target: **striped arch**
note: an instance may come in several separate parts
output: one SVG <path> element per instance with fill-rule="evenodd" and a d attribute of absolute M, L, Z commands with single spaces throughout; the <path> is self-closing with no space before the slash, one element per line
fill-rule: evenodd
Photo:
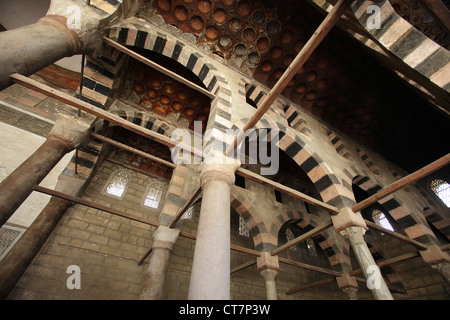
<path fill-rule="evenodd" d="M 298 164 L 301 169 L 306 173 L 319 192 L 324 202 L 338 208 L 350 207 L 356 204 L 352 190 L 342 184 L 333 172 L 317 153 L 312 150 L 302 138 L 297 131 L 280 123 L 263 118 L 255 125 L 255 130 L 262 129 L 269 129 L 273 133 L 277 131 L 279 134 L 271 134 L 271 138 L 274 143 Z M 242 130 L 248 119 L 242 119 L 233 125 L 233 130 Z"/>
<path fill-rule="evenodd" d="M 333 228 L 329 228 L 313 238 L 319 245 L 327 257 L 333 270 L 343 272 L 348 272 L 352 271 L 349 252 L 349 243 L 341 237 L 337 235 Z M 280 214 L 273 219 L 273 224 L 270 230 L 271 234 L 275 238 L 277 242 L 275 246 L 278 244 L 278 234 L 284 224 L 289 222 L 295 224 L 307 232 L 323 223 L 320 218 L 315 215 L 311 215 L 307 213 L 303 213 L 296 210 L 285 212 Z"/>
<path fill-rule="evenodd" d="M 283 109 L 286 118 L 290 127 L 308 136 L 311 134 L 311 130 L 309 128 L 308 123 L 304 118 L 298 111 L 297 108 L 291 105 L 285 105 Z"/>
<path fill-rule="evenodd" d="M 196 50 L 185 44 L 171 35 L 158 32 L 157 27 L 149 25 L 145 20 L 134 17 L 121 22 L 121 25 L 111 27 L 109 31 L 109 38 L 116 41 L 122 45 L 131 46 L 147 50 L 163 55 L 179 63 L 195 74 L 205 86 L 207 90 L 213 93 L 216 97 L 211 103 L 210 115 L 208 121 L 207 129 L 211 129 L 212 137 L 211 141 L 216 143 L 221 146 L 226 143 L 224 134 L 226 130 L 231 128 L 231 116 L 232 96 L 230 88 L 226 80 L 218 71 L 215 66 L 207 62 L 206 58 Z"/>
<path fill-rule="evenodd" d="M 251 100 L 259 109 L 264 99 L 268 94 L 266 90 L 262 89 L 258 84 L 249 83 L 245 80 L 241 80 L 238 84 L 238 91 L 240 98 L 244 101 Z M 266 116 L 278 116 L 282 118 L 286 118 L 282 110 L 282 105 L 278 99 L 271 105 L 266 112 Z"/>
<path fill-rule="evenodd" d="M 343 157 L 352 161 L 354 160 L 346 141 L 345 143 L 340 136 L 329 128 L 325 128 L 325 131 L 327 135 L 330 140 L 330 142 L 337 153 Z"/>
<path fill-rule="evenodd" d="M 448 76 L 450 72 L 450 52 L 433 41 L 416 29 L 405 20 L 397 14 L 388 0 L 377 1 L 363 0 L 357 0 L 351 6 L 355 16 L 359 22 L 381 45 L 392 53 L 404 63 L 414 70 L 430 80 L 435 85 L 448 92 L 450 91 L 450 80 Z M 377 5 L 380 9 L 380 28 L 369 29 L 367 22 L 373 13 L 372 11 L 367 12 L 367 8 L 372 5 Z"/>
<path fill-rule="evenodd" d="M 212 92 L 216 97 L 211 103 L 210 115 L 207 129 L 211 129 L 214 139 L 221 147 L 225 139 L 224 132 L 231 127 L 231 109 L 232 97 L 230 89 L 225 79 L 212 64 L 207 63 L 205 58 L 197 51 L 173 37 L 156 31 L 154 26 L 150 27 L 143 19 L 131 18 L 122 22 L 123 26 L 114 26 L 108 30 L 110 39 L 114 40 L 123 45 L 132 46 L 161 54 L 178 62 L 194 73 L 204 84 L 208 91 Z M 106 45 L 102 56 L 97 58 L 88 58 L 85 68 L 85 74 L 83 80 L 83 100 L 101 108 L 108 109 L 115 97 L 115 93 L 120 83 L 119 79 L 121 75 L 123 66 L 126 60 L 126 55 Z M 142 115 L 141 127 L 147 125 L 146 116 Z M 139 116 L 134 120 L 139 121 Z"/>
<path fill-rule="evenodd" d="M 233 187 L 231 191 L 231 207 L 235 209 L 238 214 L 243 218 L 250 232 L 254 244 L 255 250 L 262 252 L 266 251 L 272 251 L 276 246 L 276 242 L 274 245 L 274 240 L 270 232 L 270 227 L 263 220 L 251 203 L 244 194 L 240 191 L 238 187 Z"/>
<path fill-rule="evenodd" d="M 394 265 L 390 266 L 385 266 L 380 268 L 382 273 L 388 280 L 393 286 L 401 290 L 406 290 L 402 280 Z M 366 241 L 368 245 L 370 251 L 375 261 L 385 260 L 385 256 L 383 253 L 383 247 L 379 246 L 370 238 L 366 237 Z"/>
<path fill-rule="evenodd" d="M 390 215 L 399 225 L 405 232 L 407 236 L 414 240 L 418 241 L 427 245 L 434 244 L 441 245 L 430 228 L 413 215 L 411 211 L 407 208 L 395 194 L 392 194 L 378 201 L 378 202 L 384 209 L 388 211 Z M 359 171 L 356 167 L 353 166 L 344 170 L 346 183 L 344 184 L 351 186 L 353 182 L 370 195 L 375 194 L 382 187 L 363 174 L 363 171 Z"/>

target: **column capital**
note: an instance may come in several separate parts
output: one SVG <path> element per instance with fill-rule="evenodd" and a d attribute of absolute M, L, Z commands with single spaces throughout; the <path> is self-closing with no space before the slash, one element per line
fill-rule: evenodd
<path fill-rule="evenodd" d="M 340 232 L 345 229 L 349 227 L 354 227 L 352 226 L 360 227 L 368 231 L 368 228 L 364 221 L 364 220 L 359 212 L 355 212 L 349 207 L 344 207 L 339 210 L 339 214 L 332 216 L 333 224 L 336 230 L 336 232 Z"/>
<path fill-rule="evenodd" d="M 342 289 L 342 291 L 346 293 L 350 300 L 358 300 L 357 295 L 358 288 L 352 287 L 347 287 Z"/>
<path fill-rule="evenodd" d="M 279 261 L 278 256 L 273 256 L 268 252 L 262 252 L 260 257 L 257 258 L 257 270 L 261 272 L 263 270 L 267 269 L 271 269 L 277 271 L 279 270 Z"/>
<path fill-rule="evenodd" d="M 228 157 L 221 153 L 213 149 L 205 156 L 204 162 L 200 165 L 198 169 L 201 173 L 201 181 L 203 186 L 208 180 L 222 180 L 226 182 L 231 188 L 235 181 L 235 172 L 241 165 L 240 161 L 235 159 L 231 157 Z"/>
<path fill-rule="evenodd" d="M 352 226 L 354 227 L 348 227 L 340 231 L 340 234 L 350 241 L 352 243 L 357 245 L 362 244 L 366 245 L 366 243 L 364 239 L 364 235 L 366 231 L 364 228 L 360 227 L 356 227 Z"/>
<path fill-rule="evenodd" d="M 180 233 L 180 229 L 170 228 L 168 226 L 160 225 L 156 230 L 153 236 L 154 237 L 153 246 L 151 247 L 155 248 L 168 249 L 166 250 L 172 251 L 174 245 Z"/>
<path fill-rule="evenodd" d="M 56 118 L 56 121 L 51 131 L 50 130 L 49 138 L 52 137 L 64 141 L 66 144 L 68 149 L 72 150 L 77 148 L 88 141 L 89 137 L 89 132 L 93 118 L 91 117 L 87 118 L 83 118 L 77 117 L 65 112 L 59 112 Z"/>
<path fill-rule="evenodd" d="M 439 247 L 439 246 L 433 244 L 428 246 L 427 250 L 420 250 L 419 252 L 425 262 L 431 266 L 443 263 L 450 263 L 450 257 L 448 253 L 442 251 Z"/>
<path fill-rule="evenodd" d="M 338 285 L 340 289 L 343 289 L 351 287 L 357 289 L 358 287 L 357 281 L 355 277 L 351 276 L 350 275 L 346 273 L 341 276 L 336 278 L 337 282 Z"/>

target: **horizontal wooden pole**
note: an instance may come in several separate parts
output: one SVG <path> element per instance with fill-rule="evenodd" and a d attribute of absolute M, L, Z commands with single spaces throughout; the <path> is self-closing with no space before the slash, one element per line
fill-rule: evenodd
<path fill-rule="evenodd" d="M 43 84 L 29 78 L 16 73 L 10 76 L 11 80 L 26 87 L 36 91 L 60 101 L 68 104 L 83 111 L 119 126 L 142 136 L 156 141 L 171 148 L 176 146 L 190 153 L 199 158 L 203 158 L 203 154 L 202 150 L 198 150 L 163 135 L 155 132 L 126 120 L 110 112 L 94 106 L 86 102 Z"/>
<path fill-rule="evenodd" d="M 82 198 L 76 197 L 63 193 L 47 188 L 40 186 L 35 186 L 33 191 L 35 191 L 66 200 L 74 203 L 82 205 L 109 213 L 115 215 L 139 222 L 148 225 L 155 227 L 159 227 L 159 223 L 132 215 L 116 209 L 92 202 Z M 255 250 L 231 244 L 229 249 L 236 251 L 245 253 L 250 254 L 257 257 L 261 255 L 261 253 Z M 182 231 L 180 231 L 180 236 L 189 239 L 196 240 L 197 236 L 193 234 Z M 145 255 L 147 257 L 151 250 L 149 250 Z M 142 261 L 146 258 L 142 259 Z"/>
<path fill-rule="evenodd" d="M 450 163 L 450 153 L 446 155 L 426 166 L 398 180 L 386 187 L 380 190 L 376 193 L 352 207 L 353 212 L 357 212 L 368 207 L 375 203 L 379 200 L 387 196 L 400 189 L 404 188 L 418 180 L 443 167 Z"/>
<path fill-rule="evenodd" d="M 281 257 L 278 257 L 280 263 L 281 262 L 290 265 L 309 270 L 321 273 L 338 277 L 343 275 L 343 273 L 336 271 L 316 266 L 311 265 L 297 261 Z"/>
<path fill-rule="evenodd" d="M 248 261 L 231 269 L 230 274 L 232 274 L 239 271 L 251 266 L 255 265 L 258 262 L 254 259 L 249 261 Z"/>
<path fill-rule="evenodd" d="M 290 295 L 298 292 L 313 288 L 327 284 L 335 281 L 335 278 L 331 277 L 329 278 L 323 279 L 309 284 L 292 289 L 286 291 L 285 293 L 286 295 Z"/>
<path fill-rule="evenodd" d="M 236 174 L 243 177 L 264 185 L 268 186 L 283 193 L 325 210 L 333 214 L 339 214 L 339 209 L 335 207 L 313 198 L 305 194 L 276 182 L 257 174 L 245 169 L 241 167 L 237 169 Z"/>
<path fill-rule="evenodd" d="M 252 129 L 287 86 L 293 78 L 333 27 L 353 0 L 339 0 L 328 15 L 325 18 L 314 33 L 300 51 L 296 57 L 288 67 L 274 86 L 270 91 L 242 131 L 235 139 L 233 143 L 226 152 L 226 155 L 229 155 L 236 150 L 245 137 L 246 132 L 250 129 Z"/>
<path fill-rule="evenodd" d="M 82 198 L 76 197 L 63 193 L 47 188 L 40 186 L 35 186 L 34 189 L 35 191 L 49 195 L 82 205 L 99 210 L 107 212 L 111 214 L 126 218 L 132 220 L 145 224 L 155 227 L 158 227 L 159 224 L 156 222 L 129 214 L 117 209 L 92 202 Z"/>
<path fill-rule="evenodd" d="M 298 237 L 292 240 L 272 251 L 269 253 L 273 256 L 277 255 L 277 254 L 290 248 L 293 246 L 298 244 L 318 234 L 326 229 L 327 229 L 333 225 L 333 223 L 330 219 L 329 221 L 317 227 Z"/>
<path fill-rule="evenodd" d="M 190 199 L 181 209 L 177 214 L 171 223 L 169 227 L 172 228 L 174 228 L 176 224 L 181 218 L 189 208 L 195 201 L 201 193 L 203 188 L 199 187 L 198 188 L 193 194 L 190 198 Z"/>
<path fill-rule="evenodd" d="M 124 46 L 111 39 L 104 37 L 103 42 L 133 58 L 160 72 L 185 85 L 199 92 L 212 99 L 215 99 L 215 95 L 204 88 L 188 80 L 174 72 L 167 69 L 147 58 Z"/>
<path fill-rule="evenodd" d="M 124 144 L 114 140 L 101 135 L 95 133 L 91 133 L 91 136 L 98 140 L 104 142 L 122 149 L 133 153 L 143 157 L 154 161 L 164 165 L 170 168 L 174 169 L 176 166 L 175 164 L 150 154 Z"/>
<path fill-rule="evenodd" d="M 384 233 L 413 245 L 420 250 L 426 250 L 427 246 L 415 240 L 409 238 L 397 232 L 392 231 L 382 227 L 368 220 L 364 219 L 368 227 L 374 229 L 378 230 Z"/>

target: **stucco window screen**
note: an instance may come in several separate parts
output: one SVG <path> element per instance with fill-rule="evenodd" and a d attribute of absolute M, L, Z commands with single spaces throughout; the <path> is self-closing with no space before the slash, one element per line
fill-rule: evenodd
<path fill-rule="evenodd" d="M 148 191 L 145 199 L 143 204 L 147 207 L 157 210 L 159 207 L 162 198 L 163 190 L 162 186 L 159 184 L 152 184 L 148 189 Z"/>
<path fill-rule="evenodd" d="M 289 229 L 286 229 L 286 238 L 287 242 L 291 241 L 291 240 L 295 239 L 295 237 L 291 229 L 287 228 Z M 296 245 L 289 247 L 289 250 L 296 251 L 297 251 L 298 248 L 297 245 Z"/>
<path fill-rule="evenodd" d="M 375 224 L 376 224 L 382 227 L 391 231 L 394 231 L 394 229 L 383 212 L 377 209 L 376 209 L 372 211 L 372 218 Z"/>
<path fill-rule="evenodd" d="M 194 214 L 194 206 L 190 206 L 186 211 L 183 217 L 184 220 L 193 220 Z"/>
<path fill-rule="evenodd" d="M 0 228 L 0 262 L 16 243 L 18 241 L 25 231 L 25 229 L 5 225 L 1 227 Z"/>
<path fill-rule="evenodd" d="M 248 226 L 246 224 L 244 219 L 240 216 L 239 217 L 239 235 L 240 235 L 244 237 L 250 237 L 250 234 Z"/>
<path fill-rule="evenodd" d="M 308 254 L 313 257 L 317 257 L 317 253 L 314 242 L 311 238 L 307 239 L 306 240 L 306 246 L 308 250 Z"/>
<path fill-rule="evenodd" d="M 447 207 L 450 207 L 450 184 L 445 181 L 441 179 L 433 179 L 430 183 L 430 187 L 432 191 L 436 194 Z"/>
<path fill-rule="evenodd" d="M 126 189 L 130 181 L 130 176 L 128 172 L 123 170 L 119 170 L 114 173 L 113 174 L 110 179 L 105 190 L 106 194 L 116 197 L 121 198 L 123 197 Z"/>

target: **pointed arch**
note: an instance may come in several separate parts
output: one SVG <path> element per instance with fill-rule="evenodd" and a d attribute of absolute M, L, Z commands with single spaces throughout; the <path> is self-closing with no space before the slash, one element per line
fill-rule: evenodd
<path fill-rule="evenodd" d="M 435 244 L 440 245 L 438 240 L 429 226 L 424 224 L 421 220 L 416 217 L 413 213 L 395 194 L 392 194 L 378 201 L 378 202 L 389 214 L 411 239 L 415 240 L 428 245 L 431 244 Z M 354 183 L 370 195 L 374 194 L 379 190 L 383 188 L 366 175 L 362 175 L 364 171 L 361 171 L 353 166 L 344 170 L 346 182 L 346 184 L 350 184 Z"/>
<path fill-rule="evenodd" d="M 270 121 L 263 118 L 255 125 L 255 130 L 262 129 L 266 129 L 271 130 L 272 134 L 270 136 L 271 142 L 276 144 L 276 146 L 287 154 L 290 158 L 294 160 L 310 179 L 317 189 L 324 202 L 338 208 L 351 207 L 356 203 L 350 186 L 343 185 L 332 171 L 330 167 L 325 163 L 318 153 L 314 152 L 303 139 L 300 133 L 293 129 L 275 121 Z M 242 130 L 249 119 L 242 119 L 233 125 L 233 130 Z"/>

